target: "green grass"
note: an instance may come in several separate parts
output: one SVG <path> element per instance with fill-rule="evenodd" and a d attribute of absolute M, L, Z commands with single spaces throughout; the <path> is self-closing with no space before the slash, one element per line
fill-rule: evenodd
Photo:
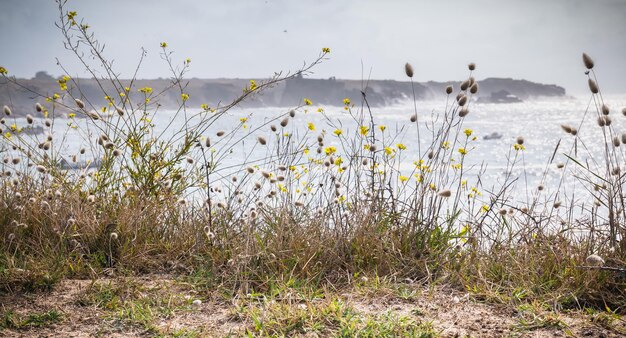
<path fill-rule="evenodd" d="M 15 329 L 20 330 L 25 329 L 46 327 L 61 322 L 63 318 L 63 314 L 55 310 L 51 310 L 39 313 L 36 312 L 20 315 L 10 310 L 0 315 L 0 329 Z"/>

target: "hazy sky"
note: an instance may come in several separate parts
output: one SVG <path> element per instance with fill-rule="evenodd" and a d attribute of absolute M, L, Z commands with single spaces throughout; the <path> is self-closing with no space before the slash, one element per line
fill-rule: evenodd
<path fill-rule="evenodd" d="M 413 63 L 417 80 L 461 80 L 467 73 L 466 63 L 477 63 L 476 77 L 511 77 L 564 86 L 571 94 L 586 91 L 586 81 L 580 55 L 584 50 L 594 58 L 600 85 L 604 91 L 626 93 L 626 0 L 536 0 L 410 1 L 320 0 L 316 1 L 276 0 L 224 0 L 220 1 L 182 0 L 70 0 L 66 8 L 76 10 L 106 46 L 105 55 L 114 60 L 117 71 L 127 78 L 135 68 L 142 46 L 148 50 L 148 57 L 140 73 L 140 78 L 169 77 L 166 65 L 159 57 L 161 41 L 166 41 L 180 62 L 188 57 L 193 60 L 189 77 L 209 78 L 222 77 L 268 77 L 276 71 L 297 69 L 305 61 L 315 59 L 322 47 L 331 47 L 330 60 L 315 68 L 314 77 L 362 78 L 362 65 L 372 78 L 404 80 L 404 62 Z M 86 76 L 70 54 L 64 50 L 61 35 L 54 25 L 60 15 L 54 0 L 0 0 L 0 64 L 19 77 L 32 77 L 36 71 L 46 70 L 55 76 L 61 74 L 55 56 L 71 69 L 71 75 Z"/>

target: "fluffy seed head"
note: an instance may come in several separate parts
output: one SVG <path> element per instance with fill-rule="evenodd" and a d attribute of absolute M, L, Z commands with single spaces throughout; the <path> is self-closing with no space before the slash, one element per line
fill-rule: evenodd
<path fill-rule="evenodd" d="M 469 113 L 469 109 L 467 107 L 463 107 L 459 112 L 459 116 L 462 117 L 464 117 L 468 115 Z"/>
<path fill-rule="evenodd" d="M 33 124 L 34 120 L 34 119 L 29 113 L 26 117 L 26 120 L 28 124 Z"/>
<path fill-rule="evenodd" d="M 439 192 L 438 191 L 438 196 L 442 197 L 447 198 L 451 196 L 451 191 L 449 190 L 443 190 Z"/>
<path fill-rule="evenodd" d="M 603 266 L 605 262 L 604 259 L 599 256 L 595 254 L 592 254 L 585 259 L 586 264 L 590 265 L 591 266 Z"/>
<path fill-rule="evenodd" d="M 115 109 L 119 116 L 123 116 L 124 114 L 124 110 L 121 108 L 117 106 L 115 106 Z"/>
<path fill-rule="evenodd" d="M 256 170 L 252 167 L 250 166 L 246 168 L 247 172 L 251 174 L 253 174 L 255 171 Z"/>
<path fill-rule="evenodd" d="M 604 127 L 606 124 L 606 122 L 603 116 L 600 116 L 599 118 L 598 116 L 597 123 L 600 127 Z"/>
<path fill-rule="evenodd" d="M 266 139 L 264 137 L 260 136 L 259 137 L 258 135 L 257 140 L 261 145 L 266 145 L 267 143 Z"/>
<path fill-rule="evenodd" d="M 120 149 L 114 149 L 112 153 L 114 155 L 112 156 L 118 157 L 120 156 L 122 152 L 121 151 Z"/>
<path fill-rule="evenodd" d="M 118 239 L 118 234 L 115 232 L 111 232 L 110 235 L 110 239 L 114 241 Z"/>
<path fill-rule="evenodd" d="M 190 156 L 186 156 L 186 158 L 185 158 L 187 163 L 192 164 L 194 163 L 194 159 Z"/>
<path fill-rule="evenodd" d="M 507 214 L 507 210 L 505 208 L 501 208 L 499 211 L 499 214 L 503 216 Z"/>
<path fill-rule="evenodd" d="M 272 132 L 276 132 L 277 131 L 277 127 L 275 125 L 271 125 L 270 128 Z"/>
<path fill-rule="evenodd" d="M 611 118 L 608 116 L 604 116 L 605 125 L 608 126 L 610 126 L 612 122 Z"/>
<path fill-rule="evenodd" d="M 5 115 L 10 116 L 11 116 L 12 112 L 10 108 L 8 106 L 4 105 L 3 110 Z"/>
<path fill-rule="evenodd" d="M 12 163 L 15 165 L 19 164 L 21 160 L 20 158 L 16 157 L 12 159 Z"/>
<path fill-rule="evenodd" d="M 601 108 L 603 114 L 605 115 L 609 115 L 610 111 L 609 107 L 605 104 L 603 104 Z"/>
<path fill-rule="evenodd" d="M 559 208 L 561 205 L 561 203 L 562 202 L 558 201 L 554 203 L 553 206 L 555 208 Z"/>
<path fill-rule="evenodd" d="M 406 63 L 405 66 L 405 72 L 408 77 L 411 78 L 413 77 L 414 73 L 413 67 L 408 63 Z"/>
<path fill-rule="evenodd" d="M 470 63 L 469 65 L 468 63 L 468 68 L 470 71 L 474 71 L 476 67 L 476 64 L 474 63 Z"/>
<path fill-rule="evenodd" d="M 84 109 L 85 105 L 83 101 L 79 99 L 75 99 L 75 102 L 78 107 L 82 109 L 83 107 Z"/>
<path fill-rule="evenodd" d="M 294 116 L 295 118 L 295 110 L 290 110 L 289 112 L 289 116 L 293 118 Z"/>
<path fill-rule="evenodd" d="M 599 89 L 596 82 L 594 80 L 590 79 L 588 79 L 588 83 L 590 90 L 593 94 L 597 94 L 599 91 Z"/>
<path fill-rule="evenodd" d="M 524 141 L 524 138 L 522 136 L 518 136 L 516 139 L 516 143 L 520 145 L 523 145 Z"/>
<path fill-rule="evenodd" d="M 41 173 L 45 173 L 47 172 L 47 168 L 42 165 L 37 165 L 36 168 L 37 171 Z"/>
<path fill-rule="evenodd" d="M 286 127 L 288 125 L 289 119 L 290 118 L 286 117 L 280 122 L 281 127 Z"/>
<path fill-rule="evenodd" d="M 41 112 L 43 111 L 43 107 L 40 103 L 36 103 L 35 108 L 37 112 Z"/>
<path fill-rule="evenodd" d="M 418 115 L 415 114 L 411 115 L 410 120 L 412 122 L 416 122 L 417 120 L 417 116 Z"/>
<path fill-rule="evenodd" d="M 594 63 L 590 56 L 585 53 L 583 53 L 582 56 L 583 62 L 585 66 L 587 69 L 591 69 L 594 67 Z"/>
<path fill-rule="evenodd" d="M 614 146 L 615 147 L 619 147 L 621 143 L 619 137 L 615 136 L 616 137 L 613 137 L 612 142 Z"/>
<path fill-rule="evenodd" d="M 452 93 L 453 91 L 453 87 L 452 85 L 448 85 L 445 90 L 448 95 Z"/>
<path fill-rule="evenodd" d="M 576 136 L 578 132 L 578 130 L 576 128 L 572 127 L 571 130 L 571 135 Z"/>

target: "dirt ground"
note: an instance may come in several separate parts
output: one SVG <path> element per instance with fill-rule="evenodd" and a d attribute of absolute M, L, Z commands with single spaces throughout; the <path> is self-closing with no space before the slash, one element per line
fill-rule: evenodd
<path fill-rule="evenodd" d="M 381 289 L 357 288 L 345 291 L 328 291 L 305 300 L 294 291 L 271 297 L 256 295 L 236 296 L 232 297 L 198 288 L 193 284 L 165 276 L 152 276 L 137 278 L 86 280 L 65 280 L 56 285 L 53 290 L 27 293 L 0 294 L 0 336 L 5 337 L 209 337 L 242 336 L 248 330 L 256 335 L 273 334 L 269 328 L 259 332 L 259 317 L 266 323 L 290 323 L 291 310 L 304 314 L 299 317 L 304 324 L 300 330 L 287 331 L 287 335 L 313 337 L 335 335 L 337 331 L 307 329 L 307 320 L 318 315 L 315 311 L 331 297 L 336 304 L 344 304 L 356 316 L 381 320 L 381 315 L 403 318 L 412 323 L 426 323 L 432 327 L 432 336 L 451 337 L 623 337 L 626 327 L 624 317 L 579 311 L 555 312 L 544 307 L 531 305 L 519 306 L 483 303 L 468 294 L 444 288 L 426 288 L 418 285 L 404 284 L 401 288 Z M 273 312 L 277 305 L 285 305 L 286 313 Z"/>

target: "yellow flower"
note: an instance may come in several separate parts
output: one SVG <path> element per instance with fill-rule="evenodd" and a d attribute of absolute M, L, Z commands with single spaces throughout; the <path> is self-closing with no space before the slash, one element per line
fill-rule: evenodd
<path fill-rule="evenodd" d="M 384 125 L 380 125 L 379 128 L 381 131 L 382 132 L 384 132 L 386 128 L 386 126 Z"/>
<path fill-rule="evenodd" d="M 17 130 L 17 126 L 16 124 L 12 124 L 10 127 L 11 132 L 12 131 L 16 131 Z"/>
<path fill-rule="evenodd" d="M 386 155 L 390 155 L 394 152 L 393 151 L 390 147 L 385 147 L 384 150 L 386 154 Z"/>
<path fill-rule="evenodd" d="M 206 104 L 201 104 L 201 109 L 205 110 L 203 111 L 207 111 L 209 110 L 209 106 Z"/>
<path fill-rule="evenodd" d="M 315 129 L 315 125 L 311 122 L 309 122 L 308 125 L 307 124 L 309 130 L 314 131 Z"/>
<path fill-rule="evenodd" d="M 312 101 L 307 98 L 304 98 L 304 101 L 305 105 L 312 105 Z"/>
<path fill-rule="evenodd" d="M 127 92 L 131 91 L 130 90 L 130 87 L 126 87 L 123 89 Z"/>
<path fill-rule="evenodd" d="M 334 162 L 335 165 L 339 166 L 343 163 L 343 159 L 341 157 L 337 157 Z"/>
<path fill-rule="evenodd" d="M 369 131 L 369 127 L 365 126 L 360 126 L 359 129 L 360 134 L 366 136 Z"/>
<path fill-rule="evenodd" d="M 69 113 L 68 116 L 69 118 L 73 118 L 77 115 L 74 113 Z"/>
<path fill-rule="evenodd" d="M 189 95 L 185 93 L 182 93 L 181 96 L 183 102 L 187 101 L 189 99 Z"/>
<path fill-rule="evenodd" d="M 516 143 L 516 144 L 513 145 L 513 146 L 516 151 L 525 150 L 525 147 L 522 145 Z"/>
<path fill-rule="evenodd" d="M 465 155 L 467 154 L 467 150 L 464 148 L 459 148 L 458 151 L 461 155 Z"/>
<path fill-rule="evenodd" d="M 60 95 L 56 93 L 53 94 L 53 99 L 56 100 L 60 98 Z"/>
<path fill-rule="evenodd" d="M 400 181 L 402 182 L 406 182 L 409 178 L 406 176 L 399 176 Z"/>
<path fill-rule="evenodd" d="M 341 135 L 342 134 L 342 130 L 338 129 L 335 129 L 333 133 L 337 136 Z"/>
<path fill-rule="evenodd" d="M 121 92 L 119 93 L 120 97 L 124 98 L 126 95 L 124 92 Z"/>
<path fill-rule="evenodd" d="M 191 63 L 191 59 L 190 58 L 186 58 L 185 62 L 188 64 Z"/>
<path fill-rule="evenodd" d="M 140 89 L 139 88 L 139 92 L 146 94 L 148 94 L 152 93 L 153 89 L 150 87 L 144 87 Z"/>
<path fill-rule="evenodd" d="M 407 149 L 405 145 L 401 143 L 399 143 L 396 145 L 399 150 L 405 150 Z"/>
<path fill-rule="evenodd" d="M 434 191 L 438 190 L 436 188 L 436 185 L 433 183 L 432 184 L 431 182 L 429 186 L 430 190 Z"/>
<path fill-rule="evenodd" d="M 488 212 L 490 209 L 490 207 L 486 205 L 483 205 L 481 209 L 482 212 Z"/>
<path fill-rule="evenodd" d="M 324 47 L 323 49 L 322 47 L 322 52 L 325 53 L 330 53 L 330 49 L 328 47 Z"/>
<path fill-rule="evenodd" d="M 160 45 L 161 48 L 166 48 L 167 47 L 167 43 L 165 42 L 161 42 Z"/>
<path fill-rule="evenodd" d="M 308 155 L 309 151 L 309 150 L 308 146 L 307 148 L 303 149 L 303 154 Z"/>
<path fill-rule="evenodd" d="M 317 112 L 321 112 L 320 113 L 324 112 L 324 109 L 321 107 L 320 106 L 317 110 Z"/>
<path fill-rule="evenodd" d="M 461 182 L 461 186 L 464 187 L 468 186 L 467 185 L 467 180 L 462 180 Z"/>
<path fill-rule="evenodd" d="M 10 139 L 11 139 L 12 135 L 10 132 L 6 132 L 4 135 L 5 138 Z"/>
<path fill-rule="evenodd" d="M 456 164 L 452 164 L 451 167 L 456 170 L 460 169 L 462 168 L 462 164 L 458 163 Z"/>
<path fill-rule="evenodd" d="M 349 98 L 344 98 L 343 101 L 344 105 L 350 105 L 351 102 Z"/>
<path fill-rule="evenodd" d="M 467 137 L 471 136 L 473 132 L 471 129 L 465 129 L 464 132 L 465 133 Z"/>
<path fill-rule="evenodd" d="M 445 142 L 442 142 L 441 146 L 442 148 L 447 150 L 448 149 L 450 148 L 450 145 L 448 141 L 443 141 Z"/>
<path fill-rule="evenodd" d="M 8 72 L 6 68 L 1 66 L 0 67 L 0 74 L 4 75 L 8 74 Z"/>
<path fill-rule="evenodd" d="M 68 12 L 67 16 L 68 20 L 74 20 L 74 18 L 77 14 L 77 12 L 75 11 L 71 11 L 69 12 Z"/>
<path fill-rule="evenodd" d="M 243 118 L 240 118 L 240 122 L 242 123 L 246 123 L 248 120 L 249 119 L 245 117 L 241 117 Z"/>
<path fill-rule="evenodd" d="M 257 84 L 256 84 L 255 80 L 250 80 L 250 87 L 249 85 L 250 90 L 255 90 L 257 88 Z"/>
<path fill-rule="evenodd" d="M 107 110 L 107 107 L 102 107 L 101 110 L 104 114 Z"/>

